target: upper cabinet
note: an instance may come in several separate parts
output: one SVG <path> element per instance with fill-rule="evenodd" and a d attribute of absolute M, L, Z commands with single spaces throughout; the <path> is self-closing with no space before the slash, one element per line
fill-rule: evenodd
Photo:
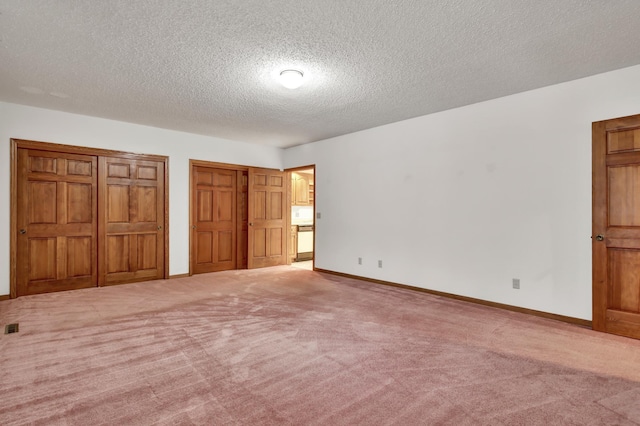
<path fill-rule="evenodd" d="M 292 180 L 291 201 L 292 205 L 303 206 L 313 205 L 314 201 L 314 178 L 313 174 L 298 172 L 292 172 Z"/>

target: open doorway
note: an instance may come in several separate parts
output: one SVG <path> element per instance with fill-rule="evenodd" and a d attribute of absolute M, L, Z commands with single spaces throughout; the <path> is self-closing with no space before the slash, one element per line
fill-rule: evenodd
<path fill-rule="evenodd" d="M 289 244 L 289 260 L 293 266 L 313 271 L 315 255 L 315 166 L 306 166 L 289 170 L 291 178 L 291 189 L 290 206 L 291 224 Z"/>

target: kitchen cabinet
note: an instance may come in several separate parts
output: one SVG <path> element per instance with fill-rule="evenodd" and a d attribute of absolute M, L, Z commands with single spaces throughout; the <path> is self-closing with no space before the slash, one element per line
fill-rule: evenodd
<path fill-rule="evenodd" d="M 314 199 L 314 177 L 312 174 L 297 172 L 292 172 L 292 179 L 291 204 L 297 206 L 302 206 L 313 205 Z"/>

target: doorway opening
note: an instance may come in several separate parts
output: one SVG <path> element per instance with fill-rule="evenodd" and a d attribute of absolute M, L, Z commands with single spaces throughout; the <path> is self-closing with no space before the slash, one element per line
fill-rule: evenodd
<path fill-rule="evenodd" d="M 291 180 L 290 214 L 291 222 L 289 244 L 289 260 L 292 266 L 313 270 L 315 265 L 315 231 L 316 225 L 315 220 L 316 216 L 315 209 L 315 165 L 311 165 L 287 170 L 289 171 Z"/>

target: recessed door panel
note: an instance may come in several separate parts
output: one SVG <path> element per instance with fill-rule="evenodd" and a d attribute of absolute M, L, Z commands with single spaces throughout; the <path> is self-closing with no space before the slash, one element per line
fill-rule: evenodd
<path fill-rule="evenodd" d="M 29 207 L 29 224 L 57 224 L 57 218 L 58 197 L 57 188 L 57 182 L 35 181 L 28 182 L 29 190 L 29 200 L 31 201 Z"/>
<path fill-rule="evenodd" d="M 57 158 L 54 156 L 40 156 L 36 154 L 28 156 L 29 171 L 33 174 L 57 174 Z"/>
<path fill-rule="evenodd" d="M 234 249 L 234 239 L 235 233 L 231 230 L 218 232 L 217 247 L 217 262 L 228 262 L 233 260 L 235 256 Z"/>
<path fill-rule="evenodd" d="M 111 235 L 107 237 L 107 274 L 122 272 L 129 272 L 130 254 L 130 244 L 128 235 Z"/>
<path fill-rule="evenodd" d="M 267 239 L 267 229 L 262 228 L 260 229 L 255 229 L 253 232 L 253 236 L 252 253 L 254 258 L 265 258 L 268 252 L 267 247 L 268 242 Z"/>
<path fill-rule="evenodd" d="M 628 166 L 609 167 L 609 226 L 628 226 L 632 227 L 640 225 L 640 165 L 632 165 Z"/>
<path fill-rule="evenodd" d="M 158 209 L 157 197 L 157 188 L 153 186 L 149 187 L 145 186 L 139 186 L 135 188 L 137 197 L 136 202 L 136 218 L 138 223 L 145 222 L 152 222 L 154 223 L 158 221 L 158 214 L 157 207 Z"/>
<path fill-rule="evenodd" d="M 57 269 L 57 240 L 54 236 L 50 238 L 31 238 L 29 241 L 29 253 L 30 257 L 29 262 L 29 280 L 33 281 L 44 280 L 55 280 Z"/>
<path fill-rule="evenodd" d="M 217 192 L 216 203 L 216 207 L 215 212 L 217 221 L 230 222 L 235 222 L 235 207 L 236 207 L 234 202 L 236 198 L 235 195 L 235 188 L 231 191 L 226 191 L 222 190 Z"/>
<path fill-rule="evenodd" d="M 67 193 L 67 223 L 91 223 L 95 215 L 95 213 L 91 210 L 93 193 L 92 186 L 91 184 L 69 183 L 66 185 Z"/>
<path fill-rule="evenodd" d="M 609 263 L 610 267 L 609 271 L 609 307 L 613 309 L 640 314 L 640 286 L 637 285 L 640 281 L 640 250 L 609 249 Z"/>
<path fill-rule="evenodd" d="M 137 248 L 136 252 L 138 257 L 137 262 L 137 266 L 138 270 L 153 270 L 157 269 L 157 234 L 154 233 L 150 234 L 141 234 L 137 235 Z"/>
<path fill-rule="evenodd" d="M 283 249 L 283 245 L 284 238 L 283 233 L 283 229 L 279 228 L 269 228 L 269 234 L 270 254 L 273 256 L 280 256 L 284 255 Z"/>
<path fill-rule="evenodd" d="M 271 220 L 284 220 L 284 211 L 285 205 L 283 202 L 283 200 L 285 193 L 280 191 L 276 192 L 270 192 L 269 214 L 267 217 Z"/>
<path fill-rule="evenodd" d="M 213 216 L 214 212 L 213 203 L 213 189 L 207 190 L 197 190 L 196 201 L 196 212 L 197 216 L 196 221 L 201 223 L 206 222 L 213 222 Z"/>
<path fill-rule="evenodd" d="M 250 197 L 252 198 L 253 202 L 253 219 L 258 220 L 268 220 L 267 210 L 268 211 L 267 199 L 268 194 L 266 190 L 261 189 L 257 189 L 250 193 Z"/>
<path fill-rule="evenodd" d="M 130 178 L 130 163 L 123 164 L 116 161 L 108 160 L 107 165 L 107 170 L 106 168 L 107 177 L 112 178 Z"/>
<path fill-rule="evenodd" d="M 68 237 L 66 242 L 68 255 L 67 258 L 67 275 L 70 277 L 80 277 L 91 276 L 95 268 L 96 260 L 92 258 L 92 249 L 91 251 L 92 239 L 89 237 Z"/>
<path fill-rule="evenodd" d="M 157 167 L 151 166 L 138 166 L 137 169 L 137 178 L 140 180 L 146 180 L 157 181 L 158 175 L 158 171 Z"/>
<path fill-rule="evenodd" d="M 67 175 L 86 176 L 92 176 L 93 168 L 92 163 L 88 161 L 72 160 L 67 160 Z"/>
<path fill-rule="evenodd" d="M 608 132 L 607 136 L 608 142 L 608 153 L 610 154 L 614 153 L 640 151 L 640 129 L 628 129 L 630 130 L 612 131 Z"/>
<path fill-rule="evenodd" d="M 107 223 L 128 223 L 130 220 L 131 205 L 130 204 L 130 185 L 109 185 L 107 188 Z"/>
<path fill-rule="evenodd" d="M 213 254 L 213 231 L 199 231 L 195 233 L 196 237 L 196 264 L 209 264 L 214 262 Z"/>

